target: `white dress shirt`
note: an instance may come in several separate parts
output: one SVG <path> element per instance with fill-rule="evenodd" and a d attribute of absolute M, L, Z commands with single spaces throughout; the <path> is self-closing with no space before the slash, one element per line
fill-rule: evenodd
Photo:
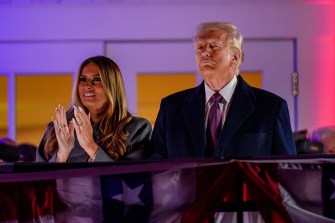
<path fill-rule="evenodd" d="M 220 108 L 222 115 L 222 126 L 223 126 L 226 116 L 227 115 L 231 99 L 237 84 L 237 79 L 236 74 L 231 81 L 223 88 L 219 91 L 219 92 L 223 98 L 224 98 L 227 103 L 225 107 L 223 107 L 223 103 L 219 103 Z M 208 112 L 210 108 L 212 105 L 213 104 L 209 102 L 209 100 L 213 95 L 215 93 L 205 82 L 205 90 L 206 98 L 205 111 L 206 117 L 205 122 L 205 126 L 207 129 L 208 113 Z"/>

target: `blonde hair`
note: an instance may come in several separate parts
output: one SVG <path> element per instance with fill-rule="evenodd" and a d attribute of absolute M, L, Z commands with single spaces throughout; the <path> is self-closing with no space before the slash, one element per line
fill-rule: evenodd
<path fill-rule="evenodd" d="M 128 139 L 128 134 L 124 130 L 125 125 L 131 121 L 132 117 L 128 111 L 124 86 L 122 75 L 118 65 L 112 60 L 104 56 L 97 56 L 86 59 L 81 65 L 73 88 L 72 99 L 72 104 L 83 108 L 88 114 L 88 110 L 82 103 L 78 91 L 79 79 L 84 67 L 90 63 L 96 64 L 99 68 L 99 72 L 102 84 L 108 99 L 108 103 L 100 119 L 99 126 L 99 133 L 102 137 L 97 143 L 103 147 L 113 160 L 119 160 L 126 152 L 127 147 L 125 145 Z M 47 158 L 50 158 L 52 154 L 58 149 L 58 145 L 55 132 L 53 124 L 46 136 L 47 140 L 46 141 L 44 150 Z M 74 110 L 72 105 L 71 108 L 66 113 L 68 124 L 74 116 Z"/>
<path fill-rule="evenodd" d="M 219 31 L 223 32 L 227 34 L 226 41 L 227 46 L 228 46 L 230 51 L 234 54 L 236 54 L 236 53 L 240 55 L 239 60 L 237 64 L 236 72 L 237 74 L 239 73 L 239 69 L 243 60 L 244 56 L 244 53 L 242 49 L 243 45 L 243 37 L 239 32 L 238 34 L 237 28 L 234 24 L 225 22 L 205 22 L 207 23 L 202 23 L 197 26 L 194 33 L 193 39 L 195 42 L 198 38 L 211 31 Z"/>

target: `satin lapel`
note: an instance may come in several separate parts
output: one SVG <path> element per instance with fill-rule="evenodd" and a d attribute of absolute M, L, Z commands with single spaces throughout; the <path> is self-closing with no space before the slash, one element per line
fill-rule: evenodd
<path fill-rule="evenodd" d="M 226 121 L 220 135 L 219 144 L 219 148 L 218 152 L 221 153 L 229 142 L 231 138 L 242 125 L 252 112 L 254 110 L 254 106 L 253 101 L 256 99 L 251 88 L 239 75 L 238 80 L 239 82 L 237 87 L 236 92 L 232 99 L 233 100 L 227 116 Z M 215 155 L 220 155 L 219 153 Z"/>
<path fill-rule="evenodd" d="M 205 96 L 204 87 L 203 83 L 195 89 L 194 93 L 190 95 L 186 100 L 185 98 L 185 103 L 183 109 L 183 115 L 187 129 L 190 135 L 195 148 L 196 148 L 196 152 L 198 157 L 204 157 L 205 143 L 205 124 L 204 126 L 205 118 Z"/>

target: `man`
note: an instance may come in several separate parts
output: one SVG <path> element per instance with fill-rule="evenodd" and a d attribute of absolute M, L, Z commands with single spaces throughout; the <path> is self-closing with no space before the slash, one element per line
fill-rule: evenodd
<path fill-rule="evenodd" d="M 195 33 L 194 40 L 197 68 L 204 81 L 197 87 L 179 92 L 162 99 L 160 109 L 155 124 L 152 137 L 154 152 L 154 157 L 164 158 L 197 157 L 219 157 L 223 158 L 264 156 L 271 155 L 291 155 L 296 154 L 296 150 L 289 118 L 289 114 L 286 101 L 270 92 L 249 86 L 238 73 L 243 57 L 242 45 L 243 39 L 233 24 L 227 23 L 213 22 L 198 25 Z"/>

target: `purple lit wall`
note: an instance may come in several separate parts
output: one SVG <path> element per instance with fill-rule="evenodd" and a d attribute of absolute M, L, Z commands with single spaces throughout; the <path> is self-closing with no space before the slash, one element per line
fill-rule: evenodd
<path fill-rule="evenodd" d="M 118 55 L 125 70 L 130 70 L 132 62 L 126 61 L 127 55 L 142 54 L 132 50 L 131 44 L 144 42 L 153 46 L 159 42 L 190 41 L 194 27 L 200 22 L 218 20 L 234 22 L 246 39 L 297 39 L 297 65 L 299 76 L 298 117 L 298 129 L 306 128 L 312 130 L 322 126 L 335 125 L 335 121 L 334 28 L 334 1 L 283 1 L 286 3 L 260 1 L 264 3 L 233 3 L 202 4 L 170 4 L 164 3 L 129 4 L 65 5 L 54 5 L 50 4 L 29 6 L 25 5 L 13 6 L 0 5 L 0 74 L 31 73 L 49 73 L 70 72 L 75 73 L 81 61 L 92 55 L 101 54 Z M 178 61 L 170 66 L 171 70 L 162 69 L 161 72 L 195 71 L 193 53 L 187 51 L 185 47 L 173 48 L 173 55 L 189 55 L 188 59 Z M 133 82 L 135 74 L 126 72 L 124 77 L 131 111 L 136 112 L 136 87 Z M 140 61 L 144 68 L 152 65 L 150 57 L 136 57 L 128 56 L 134 60 Z M 113 47 L 116 44 L 130 44 L 124 55 L 117 54 Z M 260 64 L 259 57 L 248 58 L 248 64 Z M 280 65 L 275 65 L 274 69 L 281 69 Z M 10 122 L 15 123 L 14 117 Z M 265 47 L 262 51 L 269 50 Z M 281 88 L 281 83 L 276 87 Z M 15 110 L 15 105 L 10 107 Z M 270 54 L 277 54 L 271 51 Z"/>

